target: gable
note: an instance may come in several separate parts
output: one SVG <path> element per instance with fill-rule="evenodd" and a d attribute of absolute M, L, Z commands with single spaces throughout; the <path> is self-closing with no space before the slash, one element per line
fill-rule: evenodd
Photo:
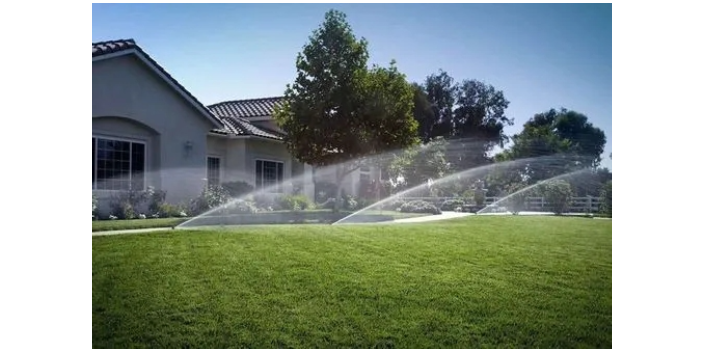
<path fill-rule="evenodd" d="M 124 62 L 126 58 L 131 58 L 132 63 L 138 63 L 142 72 L 152 76 L 152 79 L 156 79 L 204 119 L 210 123 L 212 128 L 223 128 L 223 124 L 221 120 L 214 115 L 163 68 L 154 60 L 137 46 L 133 40 L 122 40 L 93 43 L 93 50 L 92 54 L 95 74 L 95 63 L 105 63 L 117 60 Z"/>

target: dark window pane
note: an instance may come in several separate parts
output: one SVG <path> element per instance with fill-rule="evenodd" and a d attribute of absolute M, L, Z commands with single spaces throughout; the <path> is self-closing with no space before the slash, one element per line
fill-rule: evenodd
<path fill-rule="evenodd" d="M 131 165 L 130 165 L 132 176 L 132 189 L 139 190 L 144 190 L 144 180 L 145 162 L 144 153 L 145 145 L 140 143 L 132 143 L 131 158 Z"/>
<path fill-rule="evenodd" d="M 95 138 L 92 138 L 92 182 L 94 186 L 96 179 L 96 166 L 97 168 L 96 161 L 96 142 Z"/>
<path fill-rule="evenodd" d="M 263 162 L 257 159 L 256 164 L 256 172 L 255 170 L 256 186 L 258 188 L 262 188 L 263 184 L 262 182 L 263 180 Z"/>
<path fill-rule="evenodd" d="M 144 174 L 146 166 L 145 153 L 145 145 L 141 143 L 94 138 L 94 163 L 95 167 L 94 176 L 94 181 L 99 189 L 116 190 L 127 190 L 131 188 L 140 190 L 144 189 L 145 183 Z"/>
<path fill-rule="evenodd" d="M 283 163 L 276 163 L 277 169 L 277 177 L 275 181 L 277 185 L 278 192 L 282 192 L 281 186 L 283 181 Z"/>
<path fill-rule="evenodd" d="M 207 169 L 208 185 L 220 185 L 220 178 L 219 180 L 220 173 L 220 159 L 213 157 L 207 157 Z"/>

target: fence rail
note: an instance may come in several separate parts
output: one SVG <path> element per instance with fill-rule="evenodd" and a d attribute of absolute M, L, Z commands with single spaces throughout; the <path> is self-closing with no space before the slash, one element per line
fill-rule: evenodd
<path fill-rule="evenodd" d="M 584 197 L 573 197 L 568 208 L 568 212 L 581 213 L 595 213 L 599 212 L 601 201 L 599 197 L 589 196 Z M 527 197 L 525 200 L 524 210 L 529 211 L 550 211 L 550 204 L 546 201 L 544 197 Z M 439 205 L 448 200 L 459 199 L 465 200 L 465 202 L 473 204 L 474 202 L 471 198 L 467 199 L 460 197 L 399 197 L 399 200 L 405 201 L 422 200 L 430 202 Z M 485 207 L 493 206 L 497 208 L 505 207 L 506 205 L 500 197 L 486 197 L 485 202 Z"/>

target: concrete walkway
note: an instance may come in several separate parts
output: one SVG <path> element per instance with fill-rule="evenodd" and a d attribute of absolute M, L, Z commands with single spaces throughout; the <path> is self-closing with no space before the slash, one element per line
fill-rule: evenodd
<path fill-rule="evenodd" d="M 106 231 L 92 232 L 93 236 L 100 236 L 130 234 L 134 234 L 151 232 L 162 231 L 168 231 L 173 229 L 169 227 L 167 228 L 150 228 L 140 229 L 122 230 Z"/>
<path fill-rule="evenodd" d="M 411 218 L 399 219 L 389 222 L 390 223 L 407 223 L 426 222 L 431 221 L 444 220 L 476 215 L 472 213 L 457 212 L 447 211 L 443 211 L 442 214 L 416 217 Z"/>

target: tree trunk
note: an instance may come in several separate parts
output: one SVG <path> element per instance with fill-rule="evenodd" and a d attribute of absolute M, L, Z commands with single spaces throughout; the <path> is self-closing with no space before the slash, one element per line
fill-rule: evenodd
<path fill-rule="evenodd" d="M 341 209 L 342 203 L 342 196 L 341 198 L 342 190 L 342 181 L 345 175 L 343 165 L 338 165 L 336 168 L 336 194 L 335 201 L 333 209 L 333 213 L 339 213 Z"/>

